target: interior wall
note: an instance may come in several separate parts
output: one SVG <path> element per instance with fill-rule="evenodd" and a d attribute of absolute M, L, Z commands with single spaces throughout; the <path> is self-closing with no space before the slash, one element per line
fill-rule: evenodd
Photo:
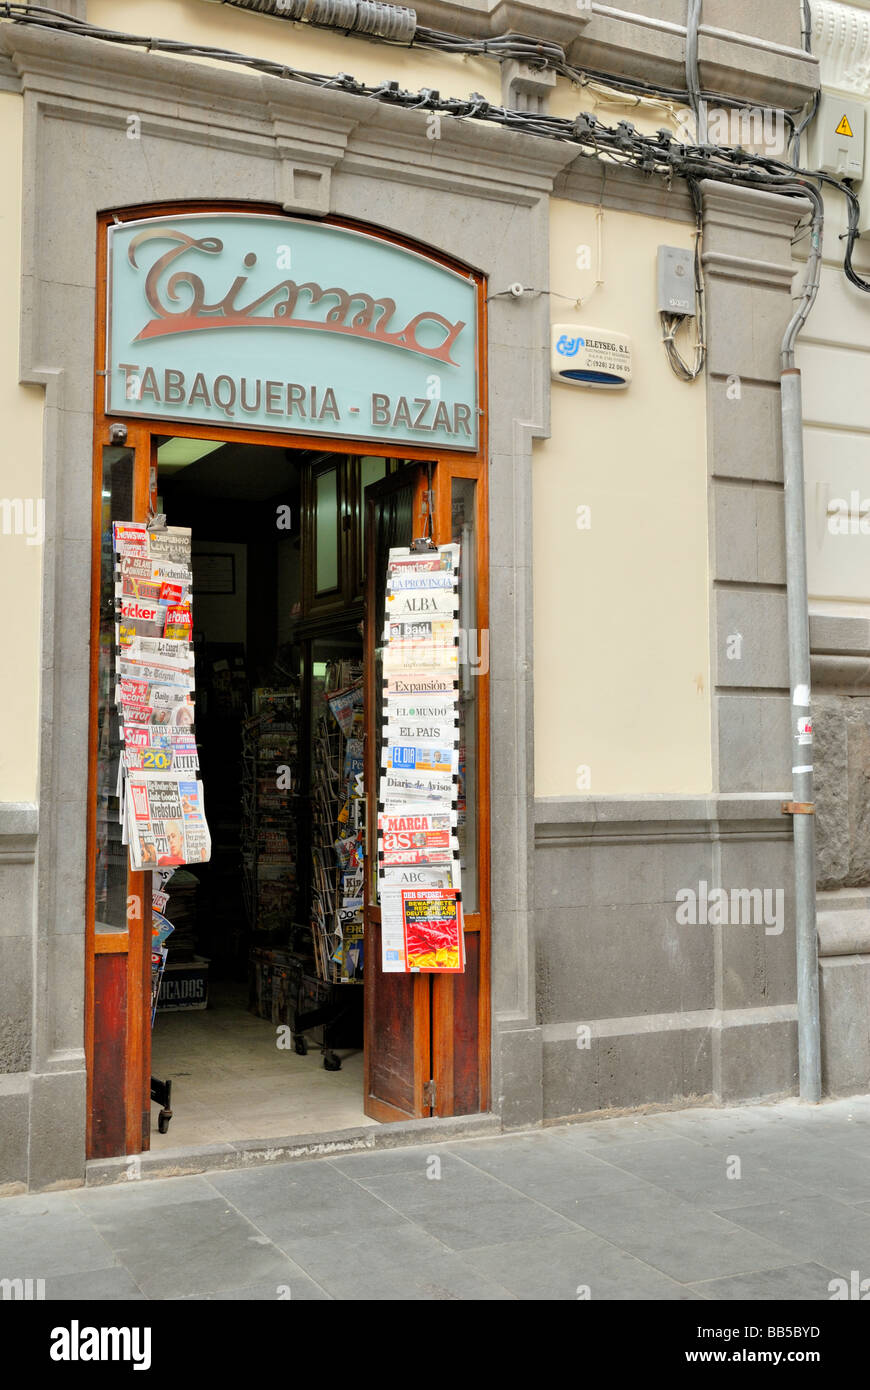
<path fill-rule="evenodd" d="M 245 643 L 247 636 L 247 543 L 199 540 L 194 536 L 191 544 L 195 575 L 196 557 L 214 554 L 233 555 L 235 572 L 235 594 L 230 594 L 194 593 L 194 627 L 197 632 L 204 629 L 210 642 Z"/>

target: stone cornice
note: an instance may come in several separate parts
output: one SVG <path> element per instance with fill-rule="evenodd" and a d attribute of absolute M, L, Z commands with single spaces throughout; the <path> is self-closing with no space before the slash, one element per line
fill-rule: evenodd
<path fill-rule="evenodd" d="M 557 176 L 553 188 L 554 196 L 581 203 L 601 203 L 603 207 L 693 223 L 695 214 L 685 181 L 677 177 L 670 185 L 661 175 L 645 175 L 633 169 L 613 164 L 605 164 L 581 154 Z"/>
<path fill-rule="evenodd" d="M 811 0 L 813 19 L 812 40 L 813 48 L 819 59 L 822 84 L 859 97 L 870 98 L 870 12 L 850 4 L 839 3 L 835 0 Z"/>
<path fill-rule="evenodd" d="M 331 171 L 339 162 L 346 171 L 376 167 L 380 177 L 450 189 L 462 188 L 470 195 L 529 204 L 550 193 L 555 176 L 577 157 L 571 144 L 532 138 L 490 123 L 443 119 L 439 140 L 427 139 L 427 113 L 396 108 L 338 91 L 317 88 L 265 75 L 180 60 L 162 55 L 20 26 L 0 25 L 0 54 L 3 49 L 24 93 L 57 118 L 124 127 L 131 110 L 140 116 L 142 134 L 189 142 L 199 129 L 201 141 Z M 326 211 L 319 204 L 308 211 Z"/>

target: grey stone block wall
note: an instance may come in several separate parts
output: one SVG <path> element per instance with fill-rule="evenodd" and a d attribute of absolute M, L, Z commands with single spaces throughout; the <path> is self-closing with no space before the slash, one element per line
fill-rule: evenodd
<path fill-rule="evenodd" d="M 734 1100 L 791 1092 L 796 1081 L 795 972 L 791 879 L 791 828 L 781 815 L 778 795 L 542 799 L 536 805 L 536 889 L 538 1004 L 544 1044 L 544 1115 L 550 1118 L 604 1109 L 691 1101 L 703 1096 Z M 720 924 L 678 921 L 678 892 L 690 888 L 698 899 L 716 889 L 739 890 L 755 887 L 783 894 L 770 900 L 769 932 L 761 918 Z"/>
<path fill-rule="evenodd" d="M 819 616 L 811 616 L 815 780 L 821 1030 L 823 1083 L 827 1093 L 848 1095 L 870 1090 L 870 621 L 864 618 Z"/>
<path fill-rule="evenodd" d="M 34 885 L 38 822 L 37 807 L 31 803 L 0 803 L 0 1193 L 26 1185 L 30 1171 L 29 1125 L 32 1077 L 34 983 L 33 979 Z"/>

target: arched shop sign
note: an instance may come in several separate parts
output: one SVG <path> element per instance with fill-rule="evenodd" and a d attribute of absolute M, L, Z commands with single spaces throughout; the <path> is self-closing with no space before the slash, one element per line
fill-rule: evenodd
<path fill-rule="evenodd" d="M 477 351 L 477 287 L 473 278 L 418 253 L 357 230 L 269 215 L 226 212 L 163 216 L 109 226 L 106 382 L 106 414 L 128 416 L 467 450 L 478 446 Z"/>

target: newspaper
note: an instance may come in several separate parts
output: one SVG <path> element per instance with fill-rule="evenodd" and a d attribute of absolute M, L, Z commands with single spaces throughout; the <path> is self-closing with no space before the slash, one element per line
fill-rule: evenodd
<path fill-rule="evenodd" d="M 381 778 L 381 790 L 380 799 L 385 808 L 390 808 L 408 801 L 433 803 L 440 808 L 451 805 L 455 795 L 455 786 L 452 774 L 430 773 L 410 773 L 387 768 Z"/>
<path fill-rule="evenodd" d="M 460 871 L 457 801 L 459 780 L 458 595 L 459 546 L 454 544 L 429 551 L 390 549 L 385 600 L 382 767 L 377 828 L 378 856 L 378 887 L 381 906 L 381 969 L 390 973 L 429 970 L 464 970 L 464 943 L 461 937 Z"/>
<path fill-rule="evenodd" d="M 194 657 L 186 640 L 140 637 L 134 637 L 123 653 L 124 658 L 130 660 L 156 661 L 164 665 L 193 673 L 194 665 Z"/>
<path fill-rule="evenodd" d="M 165 662 L 148 662 L 138 659 L 129 659 L 122 655 L 117 662 L 117 676 L 136 682 L 167 685 L 190 691 L 195 687 L 192 669 Z"/>
<path fill-rule="evenodd" d="M 394 811 L 380 812 L 377 819 L 379 865 L 383 867 L 402 865 L 416 866 L 450 863 L 458 852 L 458 840 L 456 834 L 457 813 L 453 811 L 421 812 L 411 804 Z"/>
<path fill-rule="evenodd" d="M 382 866 L 380 873 L 382 883 L 390 887 L 413 888 L 433 887 L 444 888 L 460 888 L 458 861 L 451 860 L 450 864 L 416 866 L 410 865 Z"/>
<path fill-rule="evenodd" d="M 115 699 L 120 711 L 122 748 L 118 768 L 118 791 L 122 820 L 122 842 L 128 845 L 132 869 L 163 869 L 154 907 L 166 906 L 165 881 L 176 865 L 204 862 L 210 858 L 211 842 L 204 814 L 202 784 L 195 778 L 200 764 L 193 732 L 194 659 L 191 650 L 191 531 L 187 528 L 149 526 L 144 523 L 114 522 L 113 547 L 115 553 L 116 637 L 117 649 Z"/>
<path fill-rule="evenodd" d="M 404 720 L 396 719 L 390 707 L 385 711 L 389 717 L 383 729 L 384 739 L 391 744 L 400 743 L 414 743 L 437 744 L 452 746 L 456 737 L 456 722 L 454 718 L 437 719 L 429 721 L 422 721 L 414 717 Z"/>
<path fill-rule="evenodd" d="M 388 560 L 388 583 L 398 576 L 417 575 L 438 576 L 449 573 L 452 583 L 458 571 L 460 547 L 457 543 L 440 546 L 435 550 L 418 552 L 407 548 L 397 547 L 390 550 Z"/>
<path fill-rule="evenodd" d="M 458 685 L 456 675 L 445 671 L 417 670 L 409 672 L 392 672 L 384 678 L 384 695 L 387 700 L 399 697 L 448 697 L 458 700 Z"/>
<path fill-rule="evenodd" d="M 456 725 L 458 691 L 454 688 L 447 694 L 439 694 L 418 697 L 408 696 L 391 696 L 386 699 L 383 716 L 386 723 L 395 723 L 414 720 L 445 724 L 452 728 Z"/>
<path fill-rule="evenodd" d="M 141 680 L 121 675 L 116 687 L 116 702 L 123 704 L 137 704 L 157 709 L 172 709 L 181 704 L 192 705 L 189 688 L 178 684 L 168 684 L 148 679 Z"/>
<path fill-rule="evenodd" d="M 134 870 L 163 866 L 205 862 L 210 858 L 211 842 L 203 811 L 202 784 L 195 780 L 187 780 L 162 773 L 131 771 L 127 776 L 125 800 L 125 815 L 131 865 Z"/>
<path fill-rule="evenodd" d="M 459 597 L 457 589 L 439 589 L 434 591 L 388 592 L 386 598 L 386 612 L 388 620 L 400 617 L 456 616 L 459 608 Z"/>
<path fill-rule="evenodd" d="M 384 745 L 382 752 L 382 765 L 394 771 L 401 771 L 423 773 L 435 773 L 451 778 L 458 770 L 458 750 L 452 743 L 448 746 L 425 743 L 410 743 L 391 740 Z"/>

